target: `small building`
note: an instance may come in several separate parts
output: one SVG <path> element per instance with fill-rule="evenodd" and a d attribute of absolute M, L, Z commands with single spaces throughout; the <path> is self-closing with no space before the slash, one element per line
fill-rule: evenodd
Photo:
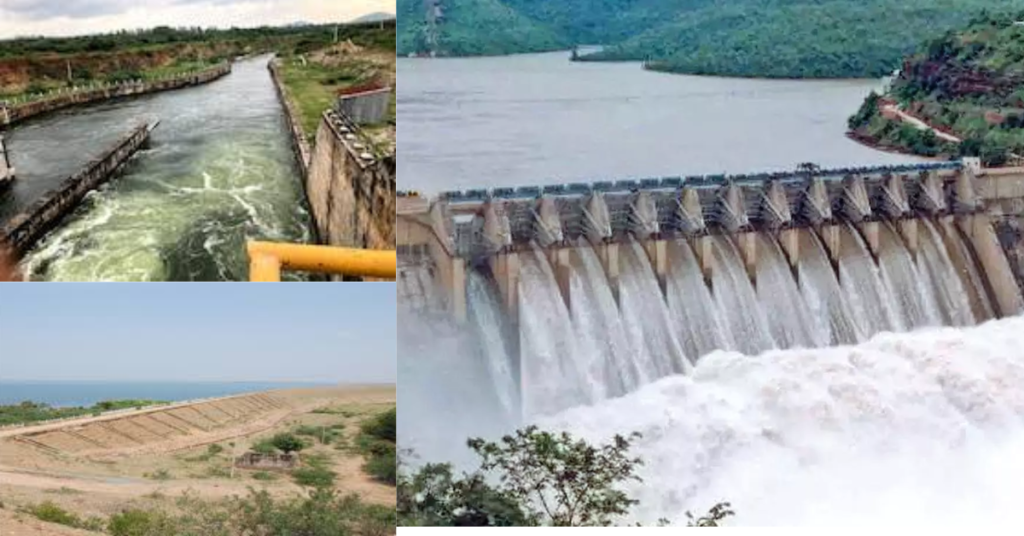
<path fill-rule="evenodd" d="M 380 123 L 384 118 L 389 108 L 391 99 L 391 88 L 373 84 L 366 84 L 344 89 L 339 91 L 337 103 L 335 108 L 338 113 L 348 118 L 358 125 Z"/>
<path fill-rule="evenodd" d="M 288 453 L 284 454 L 265 454 L 254 452 L 248 452 L 235 459 L 235 467 L 246 469 L 277 470 L 286 470 L 294 468 L 298 464 L 298 459 L 297 455 Z"/>

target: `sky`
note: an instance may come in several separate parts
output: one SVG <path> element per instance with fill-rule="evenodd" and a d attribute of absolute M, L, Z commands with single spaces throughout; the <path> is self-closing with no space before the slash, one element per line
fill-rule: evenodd
<path fill-rule="evenodd" d="M 310 381 L 340 383 L 397 383 L 396 296 L 395 283 L 285 284 L 274 285 L 185 283 L 181 284 L 0 284 L 0 380 L 223 381 Z"/>
<path fill-rule="evenodd" d="M 395 13 L 395 0 L 0 0 L 0 39 L 28 35 L 60 36 L 94 34 L 126 29 L 148 28 L 161 25 L 171 26 L 244 27 L 267 25 L 283 25 L 295 22 L 345 22 L 367 14 L 380 12 Z"/>

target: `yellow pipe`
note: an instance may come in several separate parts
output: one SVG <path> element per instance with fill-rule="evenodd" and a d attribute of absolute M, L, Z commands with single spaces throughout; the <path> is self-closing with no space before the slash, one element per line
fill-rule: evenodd
<path fill-rule="evenodd" d="M 250 262 L 250 281 L 279 281 L 282 269 L 336 274 L 341 275 L 390 279 L 396 279 L 397 256 L 395 250 L 369 250 L 350 248 L 250 241 L 247 246 Z"/>

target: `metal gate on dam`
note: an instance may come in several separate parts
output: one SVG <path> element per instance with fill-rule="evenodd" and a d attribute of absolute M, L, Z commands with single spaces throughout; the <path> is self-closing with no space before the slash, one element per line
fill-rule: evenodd
<path fill-rule="evenodd" d="M 977 159 L 903 166 L 819 170 L 813 167 L 787 173 L 682 177 L 443 192 L 431 198 L 400 192 L 397 210 L 400 300 L 408 307 L 440 315 L 461 324 L 479 324 L 500 316 L 500 326 L 475 327 L 500 333 L 521 383 L 545 373 L 537 368 L 551 353 L 579 351 L 617 329 L 624 332 L 622 345 L 635 347 L 627 360 L 649 359 L 648 377 L 687 371 L 698 357 L 719 348 L 754 354 L 773 348 L 816 347 L 856 343 L 884 331 L 904 331 L 927 326 L 963 326 L 1018 313 L 1024 308 L 1021 293 L 1024 271 L 1021 224 L 1024 213 L 1024 168 L 983 168 Z M 551 343 L 552 329 L 577 333 L 568 346 Z"/>

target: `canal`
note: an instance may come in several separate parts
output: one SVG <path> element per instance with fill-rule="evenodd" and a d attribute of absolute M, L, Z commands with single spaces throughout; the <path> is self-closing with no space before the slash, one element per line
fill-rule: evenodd
<path fill-rule="evenodd" d="M 161 121 L 153 133 L 151 147 L 139 153 L 122 176 L 87 197 L 84 203 L 25 257 L 21 266 L 36 280 L 96 281 L 119 280 L 145 281 L 242 280 L 247 279 L 246 239 L 311 242 L 310 220 L 281 105 L 266 67 L 269 57 L 265 56 L 236 63 L 232 74 L 207 85 L 59 112 L 14 128 L 6 134 L 13 162 L 20 175 L 14 187 L 0 198 L 0 221 L 6 220 L 84 166 L 140 121 Z"/>

